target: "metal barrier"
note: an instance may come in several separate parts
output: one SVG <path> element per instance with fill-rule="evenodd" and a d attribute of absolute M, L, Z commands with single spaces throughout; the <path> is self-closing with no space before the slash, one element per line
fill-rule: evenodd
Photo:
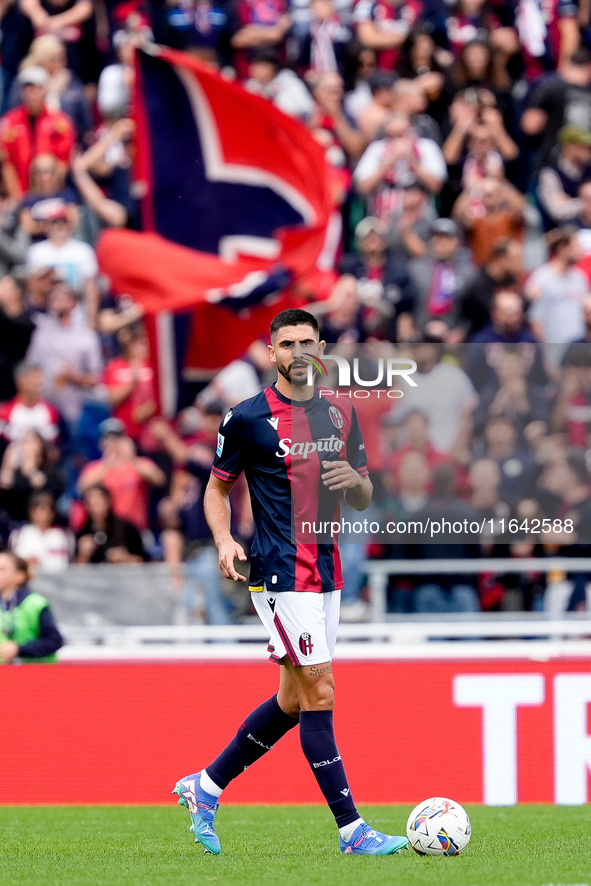
<path fill-rule="evenodd" d="M 591 656 L 591 613 L 488 613 L 441 615 L 395 615 L 386 613 L 386 598 L 389 576 L 394 575 L 554 572 L 582 572 L 591 574 L 591 558 L 504 559 L 367 561 L 363 567 L 369 578 L 372 623 L 341 624 L 336 658 L 368 659 L 391 658 L 546 658 L 565 656 Z M 163 563 L 132 566 L 73 566 L 58 575 L 38 575 L 33 586 L 49 598 L 68 644 L 60 652 L 61 661 L 147 659 L 176 659 L 259 660 L 265 657 L 266 632 L 255 616 L 246 624 L 222 626 L 174 625 L 174 611 L 179 599 L 172 587 L 167 567 Z"/>
<path fill-rule="evenodd" d="M 368 560 L 364 565 L 364 570 L 368 575 L 371 602 L 372 620 L 378 622 L 383 620 L 387 613 L 386 594 L 390 576 L 446 574 L 463 574 L 470 575 L 487 572 L 498 574 L 509 573 L 550 572 L 574 572 L 589 573 L 591 581 L 591 558 L 577 557 L 568 558 L 562 557 L 532 558 L 491 558 L 457 559 L 389 560 Z"/>
<path fill-rule="evenodd" d="M 586 613 L 573 613 L 556 620 L 542 613 L 524 613 L 515 618 L 508 614 L 488 614 L 440 616 L 436 622 L 431 617 L 410 615 L 382 623 L 341 624 L 335 659 L 499 659 L 513 658 L 539 660 L 561 657 L 591 657 L 591 620 Z M 60 653 L 61 661 L 155 659 L 184 660 L 263 660 L 266 656 L 265 648 L 266 632 L 258 622 L 244 625 L 218 626 L 170 626 L 70 628 L 64 632 L 69 643 Z"/>

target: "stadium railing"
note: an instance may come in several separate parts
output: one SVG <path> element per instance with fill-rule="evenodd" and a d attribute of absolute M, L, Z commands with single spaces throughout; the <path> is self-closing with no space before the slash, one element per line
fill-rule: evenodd
<path fill-rule="evenodd" d="M 539 572 L 556 573 L 580 572 L 589 574 L 591 591 L 591 558 L 440 560 L 401 560 L 367 561 L 364 565 L 370 588 L 371 622 L 340 625 L 336 657 L 364 659 L 475 658 L 539 658 L 591 656 L 591 612 L 566 613 L 559 611 L 416 615 L 386 613 L 388 577 L 405 575 Z M 220 626 L 174 624 L 172 615 L 179 596 L 173 591 L 167 567 L 162 563 L 133 566 L 72 567 L 58 575 L 39 575 L 34 585 L 49 597 L 68 645 L 59 652 L 61 661 L 155 659 L 265 660 L 265 630 L 254 616 L 244 624 Z"/>

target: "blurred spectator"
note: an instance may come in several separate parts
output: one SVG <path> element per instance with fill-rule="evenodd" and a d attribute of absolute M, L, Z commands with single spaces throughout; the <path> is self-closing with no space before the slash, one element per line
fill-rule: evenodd
<path fill-rule="evenodd" d="M 132 88 L 134 80 L 134 55 L 135 49 L 142 45 L 143 39 L 141 35 L 121 30 L 114 35 L 114 44 L 117 54 L 117 62 L 103 68 L 100 75 L 97 88 L 97 104 L 102 117 L 113 120 L 128 117 L 130 109 Z"/>
<path fill-rule="evenodd" d="M 16 391 L 13 373 L 15 367 L 25 356 L 35 327 L 33 322 L 24 307 L 21 293 L 15 279 L 9 276 L 0 277 L 0 402 L 8 400 L 14 396 Z"/>
<path fill-rule="evenodd" d="M 410 120 L 412 131 L 418 137 L 428 138 L 440 145 L 442 140 L 440 128 L 433 118 L 426 113 L 428 106 L 428 100 L 425 88 L 419 79 L 408 79 L 398 78 L 393 87 L 393 112 L 407 115 Z"/>
<path fill-rule="evenodd" d="M 20 202 L 18 209 L 18 220 L 24 231 L 35 240 L 45 239 L 48 235 L 49 222 L 60 212 L 65 212 L 71 231 L 75 229 L 78 223 L 78 198 L 73 190 L 64 185 L 65 171 L 53 155 L 42 154 L 34 157 L 30 171 L 30 188 Z M 48 263 L 45 267 L 54 267 Z"/>
<path fill-rule="evenodd" d="M 87 209 L 83 216 L 85 236 L 93 244 L 104 226 L 139 227 L 138 200 L 143 194 L 141 188 L 132 185 L 131 176 L 133 141 L 135 125 L 131 119 L 124 118 L 114 121 L 110 121 L 98 130 L 96 141 L 83 155 L 72 158 L 72 176 Z"/>
<path fill-rule="evenodd" d="M 24 360 L 15 367 L 14 375 L 16 387 L 16 396 L 10 400 L 0 404 L 0 433 L 7 442 L 20 441 L 29 430 L 33 430 L 46 442 L 55 443 L 59 435 L 59 415 L 54 406 L 42 398 L 43 380 L 41 369 L 36 365 Z"/>
<path fill-rule="evenodd" d="M 525 200 L 518 190 L 505 179 L 488 176 L 481 179 L 475 174 L 474 179 L 460 195 L 454 206 L 453 216 L 459 224 L 467 233 L 469 243 L 475 263 L 482 267 L 493 257 L 494 243 L 500 239 L 507 238 L 521 242 L 525 235 Z"/>
<path fill-rule="evenodd" d="M 514 291 L 501 289 L 495 293 L 490 311 L 490 323 L 485 326 L 469 340 L 474 344 L 479 343 L 483 344 L 495 342 L 506 344 L 512 344 L 528 342 L 534 343 L 538 341 L 525 321 L 523 298 Z"/>
<path fill-rule="evenodd" d="M 377 334 L 382 328 L 390 341 L 409 340 L 412 331 L 411 318 L 414 307 L 415 289 L 406 268 L 388 257 L 388 232 L 385 224 L 377 218 L 367 217 L 359 222 L 355 230 L 355 242 L 357 254 L 347 255 L 342 258 L 339 266 L 342 273 L 352 275 L 359 280 L 358 291 L 364 303 L 366 315 L 365 323 L 372 322 L 367 316 L 375 304 L 378 314 L 375 324 Z"/>
<path fill-rule="evenodd" d="M 199 0 L 170 0 L 166 5 L 167 44 L 175 48 L 191 52 L 197 56 L 213 63 L 226 61 L 229 54 L 228 39 L 228 28 L 229 10 L 226 4 L 219 2 L 205 5 Z"/>
<path fill-rule="evenodd" d="M 102 368 L 102 357 L 99 337 L 76 312 L 78 300 L 73 289 L 65 283 L 59 283 L 53 287 L 49 297 L 48 314 L 39 316 L 26 359 L 42 368 L 44 383 L 44 396 L 55 405 L 64 419 L 75 429 L 80 418 L 84 404 L 96 400 L 95 387 L 99 380 Z"/>
<path fill-rule="evenodd" d="M 312 111 L 310 118 L 310 128 L 317 130 L 323 130 L 331 135 L 333 145 L 341 150 L 349 161 L 357 161 L 364 150 L 367 143 L 365 136 L 357 128 L 355 121 L 349 118 L 343 106 L 344 90 L 342 77 L 335 70 L 320 75 L 312 82 L 312 94 L 315 101 L 315 107 Z"/>
<path fill-rule="evenodd" d="M 576 346 L 580 344 L 583 345 L 591 342 L 591 294 L 585 298 L 583 305 L 584 333 L 580 338 L 574 340 L 573 344 Z"/>
<path fill-rule="evenodd" d="M 78 75 L 83 76 L 87 68 L 85 61 L 85 56 L 89 51 L 89 38 L 92 32 L 87 25 L 93 17 L 94 12 L 92 0 L 20 0 L 20 8 L 30 20 L 36 35 L 48 32 L 58 36 L 65 42 L 68 58 L 68 65 L 75 70 Z"/>
<path fill-rule="evenodd" d="M 106 365 L 102 380 L 107 390 L 109 404 L 114 417 L 122 421 L 129 436 L 141 449 L 147 435 L 148 422 L 155 413 L 157 407 L 154 380 L 154 372 L 149 362 L 149 343 L 144 329 L 138 325 L 125 328 L 118 333 L 118 340 L 122 351 L 121 356 L 114 358 Z"/>
<path fill-rule="evenodd" d="M 421 0 L 360 0 L 355 5 L 353 16 L 357 36 L 362 45 L 378 50 L 378 66 L 386 71 L 396 69 L 400 48 L 413 26 L 418 23 L 422 8 Z"/>
<path fill-rule="evenodd" d="M 578 189 L 576 203 L 578 204 L 576 214 L 572 217 L 570 222 L 578 231 L 577 238 L 584 259 L 591 256 L 591 178 L 581 182 Z"/>
<path fill-rule="evenodd" d="M 15 266 L 23 264 L 30 241 L 27 231 L 19 224 L 19 215 L 13 198 L 0 198 L 0 278 L 15 270 Z"/>
<path fill-rule="evenodd" d="M 485 100 L 485 92 L 489 93 L 495 98 L 503 96 L 510 86 L 510 79 L 498 48 L 493 49 L 487 35 L 478 31 L 473 24 L 468 24 L 463 33 L 463 38 L 455 45 L 456 62 L 450 70 L 450 83 L 452 90 L 464 90 L 468 88 L 475 90 L 474 101 L 471 97 L 467 100 L 476 102 Z"/>
<path fill-rule="evenodd" d="M 461 233 L 456 223 L 450 219 L 442 218 L 433 223 L 428 253 L 424 256 L 414 258 L 409 265 L 409 271 L 416 290 L 416 299 L 414 311 L 414 324 L 420 338 L 426 335 L 445 341 L 450 331 L 457 326 L 459 318 L 458 294 L 476 274 L 468 256 L 461 246 Z"/>
<path fill-rule="evenodd" d="M 376 54 L 375 50 L 361 45 L 357 40 L 353 39 L 346 48 L 344 56 L 343 73 L 346 88 L 345 107 L 348 113 L 359 122 L 359 113 L 371 102 L 372 96 L 371 83 L 377 69 Z"/>
<path fill-rule="evenodd" d="M 397 211 L 394 216 L 393 225 L 389 230 L 390 250 L 391 257 L 398 262 L 403 263 L 414 257 L 425 255 L 427 248 L 426 244 L 431 235 L 432 225 L 437 217 L 429 197 L 427 189 L 417 181 L 405 185 L 402 189 L 400 203 Z"/>
<path fill-rule="evenodd" d="M 498 51 L 503 51 L 503 55 L 506 59 L 519 48 L 517 35 L 513 28 L 507 27 L 502 27 L 493 5 L 488 3 L 484 0 L 457 0 L 452 6 L 452 14 L 447 19 L 447 33 L 452 50 L 456 56 L 460 56 L 464 49 L 476 45 L 487 45 L 487 40 Z"/>
<path fill-rule="evenodd" d="M 420 613 L 478 612 L 480 608 L 474 575 L 465 574 L 423 575 L 414 579 L 413 611 Z M 478 516 L 474 508 L 466 502 L 458 500 L 454 494 L 456 479 L 455 471 L 450 464 L 438 466 L 433 473 L 433 492 L 426 504 L 412 515 L 415 520 L 439 521 L 441 526 L 443 520 L 465 524 L 476 520 Z M 414 556 L 423 560 L 462 558 L 469 559 L 477 557 L 478 546 L 473 543 L 469 533 L 453 534 L 444 532 L 433 544 L 423 543 L 419 535 L 415 545 L 409 546 Z"/>
<path fill-rule="evenodd" d="M 393 86 L 396 78 L 394 74 L 386 71 L 377 71 L 368 78 L 367 85 L 370 93 L 370 97 L 366 104 L 354 115 L 361 130 L 366 137 L 368 141 L 375 139 L 382 130 L 392 113 L 394 102 Z"/>
<path fill-rule="evenodd" d="M 575 220 L 583 207 L 579 197 L 579 191 L 583 182 L 591 173 L 591 133 L 575 126 L 565 126 L 558 132 L 558 143 L 560 147 L 557 157 L 540 171 L 537 190 L 538 200 L 544 215 L 547 228 Z"/>
<path fill-rule="evenodd" d="M 70 118 L 75 128 L 78 141 L 82 141 L 92 128 L 92 116 L 85 96 L 82 82 L 78 76 L 67 67 L 67 57 L 63 41 L 56 34 L 46 33 L 33 40 L 26 58 L 21 67 L 39 66 L 45 69 L 49 76 L 47 84 L 46 106 L 53 111 L 62 111 Z M 14 81 L 8 96 L 7 108 L 12 109 L 21 103 L 21 90 L 18 81 Z"/>
<path fill-rule="evenodd" d="M 490 177 L 500 179 L 504 177 L 506 165 L 517 158 L 519 149 L 505 128 L 501 112 L 494 106 L 479 102 L 477 90 L 470 89 L 456 95 L 450 108 L 451 130 L 443 145 L 442 151 L 450 172 L 450 185 L 456 193 L 461 190 L 476 192 L 483 180 Z"/>
<path fill-rule="evenodd" d="M 358 192 L 369 199 L 372 215 L 376 216 L 390 226 L 401 208 L 402 189 L 417 181 L 432 193 L 438 193 L 447 175 L 444 159 L 437 144 L 430 139 L 418 138 L 412 134 L 409 117 L 398 113 L 388 119 L 384 128 L 385 138 L 371 143 L 359 161 L 354 176 Z"/>
<path fill-rule="evenodd" d="M 396 497 L 404 515 L 411 518 L 424 507 L 428 500 L 431 478 L 429 463 L 425 454 L 416 449 L 410 449 L 401 456 L 399 464 L 398 481 Z"/>
<path fill-rule="evenodd" d="M 366 330 L 364 324 L 364 311 L 358 284 L 356 278 L 348 274 L 340 277 L 333 289 L 330 297 L 326 300 L 309 306 L 313 311 L 319 322 L 321 339 L 333 343 L 363 343 L 366 339 Z M 389 312 L 383 318 L 389 319 Z"/>
<path fill-rule="evenodd" d="M 120 419 L 110 418 L 100 425 L 102 457 L 84 466 L 79 479 L 79 490 L 84 494 L 91 486 L 102 485 L 107 489 L 112 499 L 113 511 L 115 515 L 132 523 L 142 532 L 148 528 L 149 487 L 153 486 L 157 487 L 164 486 L 166 478 L 162 470 L 151 460 L 137 455 L 134 442 L 126 433 L 126 426 Z"/>
<path fill-rule="evenodd" d="M 589 282 L 586 276 L 576 265 L 580 258 L 580 249 L 574 228 L 565 226 L 549 232 L 547 238 L 550 259 L 531 273 L 525 288 L 525 294 L 532 304 L 529 314 L 529 318 L 536 337 L 541 341 L 559 343 L 570 342 L 580 338 L 584 333 L 583 303 L 589 292 Z"/>
<path fill-rule="evenodd" d="M 34 321 L 38 314 L 46 314 L 48 311 L 49 297 L 55 285 L 61 281 L 57 272 L 52 268 L 39 268 L 33 269 L 24 267 L 20 276 L 24 290 L 23 299 L 26 310 Z"/>
<path fill-rule="evenodd" d="M 506 522 L 511 516 L 511 506 L 500 496 L 500 490 L 502 478 L 501 470 L 497 462 L 490 458 L 478 458 L 469 466 L 469 481 L 471 489 L 470 503 L 478 513 L 478 521 L 485 520 L 485 528 L 484 537 L 492 541 L 497 536 L 503 535 Z"/>
<path fill-rule="evenodd" d="M 15 522 L 24 522 L 28 516 L 28 501 L 33 492 L 47 491 L 57 500 L 66 486 L 63 471 L 51 463 L 49 448 L 41 436 L 34 430 L 29 430 L 19 439 L 9 444 L 4 453 L 0 469 L 0 503 Z"/>
<path fill-rule="evenodd" d="M 478 387 L 480 399 L 475 415 L 475 432 L 479 436 L 488 418 L 502 416 L 510 421 L 519 435 L 531 439 L 533 435 L 545 434 L 548 429 L 550 414 L 550 404 L 545 385 L 547 379 L 539 347 L 521 344 L 510 347 L 497 343 L 487 343 L 477 347 L 469 346 L 465 365 L 471 378 Z"/>
<path fill-rule="evenodd" d="M 168 429 L 162 434 L 162 441 L 176 462 L 177 470 L 173 477 L 171 495 L 160 502 L 159 513 L 163 529 L 162 538 L 165 560 L 170 567 L 174 584 L 181 592 L 181 606 L 178 618 L 185 622 L 195 621 L 211 624 L 229 624 L 232 608 L 228 599 L 223 593 L 217 552 L 206 521 L 203 509 L 203 497 L 209 476 L 215 449 L 215 435 L 208 439 L 203 437 L 189 446 Z M 217 414 L 214 435 L 217 431 L 221 416 Z"/>
<path fill-rule="evenodd" d="M 524 56 L 526 77 L 530 81 L 542 76 L 548 71 L 555 68 L 562 71 L 573 53 L 579 45 L 580 39 L 579 26 L 584 22 L 584 10 L 585 0 L 579 3 L 574 0 L 563 0 L 544 7 L 520 1 L 516 22 Z"/>
<path fill-rule="evenodd" d="M 565 433 L 567 444 L 572 447 L 586 447 L 588 443 L 588 435 L 591 424 L 591 358 L 587 342 L 580 344 L 573 344 L 568 347 L 562 361 L 560 384 L 553 406 L 552 417 L 553 430 Z M 591 322 L 591 310 L 589 319 Z"/>
<path fill-rule="evenodd" d="M 442 453 L 446 454 L 454 450 L 470 431 L 472 414 L 478 402 L 478 396 L 470 380 L 460 367 L 440 362 L 441 348 L 436 344 L 425 343 L 416 345 L 412 348 L 412 357 L 417 365 L 417 387 L 411 389 L 398 404 L 397 409 L 400 418 L 417 409 L 427 414 L 429 425 L 429 437 L 434 447 Z"/>
<path fill-rule="evenodd" d="M 76 544 L 76 563 L 140 563 L 149 559 L 145 550 L 141 536 L 135 524 L 115 514 L 112 501 L 111 494 L 107 488 L 99 484 L 93 484 L 86 488 L 83 498 L 87 518 L 77 535 Z"/>
<path fill-rule="evenodd" d="M 56 625 L 47 600 L 40 594 L 32 591 L 28 588 L 29 574 L 27 563 L 12 552 L 2 552 L 0 556 L 0 662 L 4 664 L 16 661 L 41 663 L 56 662 L 55 652 L 63 645 L 63 639 Z"/>
<path fill-rule="evenodd" d="M 267 345 L 262 340 L 256 340 L 251 345 L 241 359 L 233 361 L 217 373 L 213 380 L 199 395 L 199 401 L 206 409 L 211 401 L 221 403 L 228 407 L 235 406 L 244 399 L 254 396 L 261 391 L 264 374 L 268 374 L 271 367 Z"/>
<path fill-rule="evenodd" d="M 269 45 L 283 49 L 285 38 L 292 25 L 292 20 L 287 11 L 287 4 L 282 0 L 271 0 L 266 4 L 251 3 L 247 0 L 238 0 L 231 9 L 229 26 L 232 34 L 231 39 L 231 45 L 235 52 L 235 63 L 239 77 L 244 78 L 247 71 L 249 52 L 258 48 Z"/>
<path fill-rule="evenodd" d="M 529 136 L 537 137 L 539 143 L 538 158 L 538 168 L 546 165 L 550 160 L 557 138 L 558 133 L 564 126 L 572 125 L 591 132 L 590 57 L 586 49 L 577 49 L 561 66 L 554 77 L 542 77 L 532 92 L 527 107 L 521 120 L 521 126 L 524 133 Z"/>
<path fill-rule="evenodd" d="M 475 277 L 468 281 L 461 290 L 458 297 L 460 312 L 459 326 L 457 332 L 465 340 L 470 340 L 491 322 L 491 310 L 495 293 L 502 289 L 510 289 L 519 285 L 523 274 L 523 253 L 521 244 L 514 240 L 505 238 L 492 243 L 491 256 Z"/>
<path fill-rule="evenodd" d="M 61 111 L 50 110 L 46 104 L 46 98 L 49 76 L 45 68 L 38 66 L 23 68 L 17 77 L 21 88 L 22 104 L 5 114 L 0 121 L 0 146 L 6 156 L 6 163 L 15 176 L 8 184 L 10 196 L 19 197 L 28 190 L 31 161 L 38 154 L 54 155 L 65 171 L 75 139 L 75 132 L 73 124 L 69 117 Z"/>
<path fill-rule="evenodd" d="M 499 487 L 500 495 L 506 500 L 516 502 L 524 498 L 530 498 L 533 494 L 539 470 L 532 455 L 519 440 L 517 431 L 511 419 L 504 415 L 492 415 L 487 421 L 484 427 L 483 436 L 482 457 L 489 459 L 497 463 L 501 474 L 501 481 Z"/>
<path fill-rule="evenodd" d="M 448 456 L 441 453 L 434 446 L 429 433 L 429 418 L 423 411 L 417 409 L 407 413 L 399 423 L 399 433 L 395 450 L 388 456 L 386 466 L 387 481 L 391 492 L 400 489 L 402 459 L 410 452 L 417 452 L 425 457 L 428 468 L 432 474 L 437 467 L 449 460 Z"/>
<path fill-rule="evenodd" d="M 314 108 L 314 102 L 306 85 L 291 69 L 282 66 L 279 53 L 274 47 L 268 46 L 253 51 L 251 57 L 248 68 L 248 77 L 243 86 L 249 91 L 263 96 L 269 99 L 281 110 L 285 113 L 304 120 L 308 119 Z"/>
<path fill-rule="evenodd" d="M 342 70 L 344 51 L 352 35 L 350 28 L 343 22 L 332 0 L 310 0 L 309 6 L 311 17 L 306 38 L 301 49 L 299 63 L 313 75 L 319 75 L 329 72 Z"/>
<path fill-rule="evenodd" d="M 94 251 L 91 246 L 72 237 L 72 226 L 71 215 L 66 204 L 57 200 L 54 205 L 45 212 L 47 228 L 47 239 L 34 244 L 28 250 L 26 261 L 29 269 L 45 268 L 49 267 L 56 270 L 67 285 L 80 294 L 89 325 L 94 329 L 97 318 L 99 294 L 97 279 L 98 275 L 98 265 Z"/>
<path fill-rule="evenodd" d="M 55 501 L 51 493 L 42 491 L 32 493 L 29 500 L 29 522 L 12 532 L 9 539 L 10 550 L 27 562 L 30 572 L 34 574 L 38 571 L 52 573 L 60 572 L 66 569 L 73 554 L 73 539 L 68 531 L 55 524 Z"/>

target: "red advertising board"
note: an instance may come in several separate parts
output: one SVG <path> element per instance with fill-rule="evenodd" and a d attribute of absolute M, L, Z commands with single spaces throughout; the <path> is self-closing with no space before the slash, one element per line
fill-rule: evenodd
<path fill-rule="evenodd" d="M 567 659 L 547 662 L 515 661 L 347 661 L 334 664 L 337 687 L 335 721 L 337 740 L 358 803 L 416 803 L 428 796 L 443 795 L 468 803 L 558 802 L 587 803 L 591 762 L 591 661 Z M 169 794 L 176 780 L 205 766 L 230 739 L 247 713 L 276 690 L 277 668 L 267 663 L 199 663 L 64 664 L 4 667 L 1 672 L 6 749 L 0 757 L 0 803 L 161 803 L 173 800 Z M 228 787 L 224 800 L 237 803 L 320 803 L 320 794 L 300 750 L 297 730 L 293 730 L 267 755 Z"/>

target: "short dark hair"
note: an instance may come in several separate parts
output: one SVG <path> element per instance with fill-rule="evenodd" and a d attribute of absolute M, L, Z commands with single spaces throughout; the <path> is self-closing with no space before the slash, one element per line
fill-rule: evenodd
<path fill-rule="evenodd" d="M 378 91 L 391 89 L 398 78 L 394 73 L 387 72 L 387 71 L 380 70 L 368 77 L 368 84 L 372 95 L 375 95 Z"/>
<path fill-rule="evenodd" d="M 38 490 L 31 493 L 28 500 L 28 508 L 30 510 L 36 507 L 40 504 L 47 504 L 55 511 L 56 504 L 54 495 L 49 490 Z"/>
<path fill-rule="evenodd" d="M 271 341 L 275 337 L 279 329 L 286 326 L 307 325 L 311 326 L 318 335 L 319 327 L 316 317 L 312 314 L 301 309 L 286 309 L 274 317 L 270 326 L 270 331 Z"/>
<path fill-rule="evenodd" d="M 21 586 L 27 582 L 31 577 L 27 561 L 12 551 L 8 550 L 1 552 L 10 558 L 16 571 L 24 575 L 24 579 L 21 583 Z"/>
<path fill-rule="evenodd" d="M 548 247 L 549 253 L 551 257 L 555 256 L 560 249 L 570 244 L 576 234 L 576 228 L 571 225 L 563 225 L 549 231 L 546 235 L 546 242 Z"/>
<path fill-rule="evenodd" d="M 83 493 L 83 500 L 90 492 L 99 492 L 108 502 L 111 507 L 112 505 L 112 497 L 111 493 L 108 488 L 103 485 L 99 483 L 95 483 L 86 488 Z"/>

